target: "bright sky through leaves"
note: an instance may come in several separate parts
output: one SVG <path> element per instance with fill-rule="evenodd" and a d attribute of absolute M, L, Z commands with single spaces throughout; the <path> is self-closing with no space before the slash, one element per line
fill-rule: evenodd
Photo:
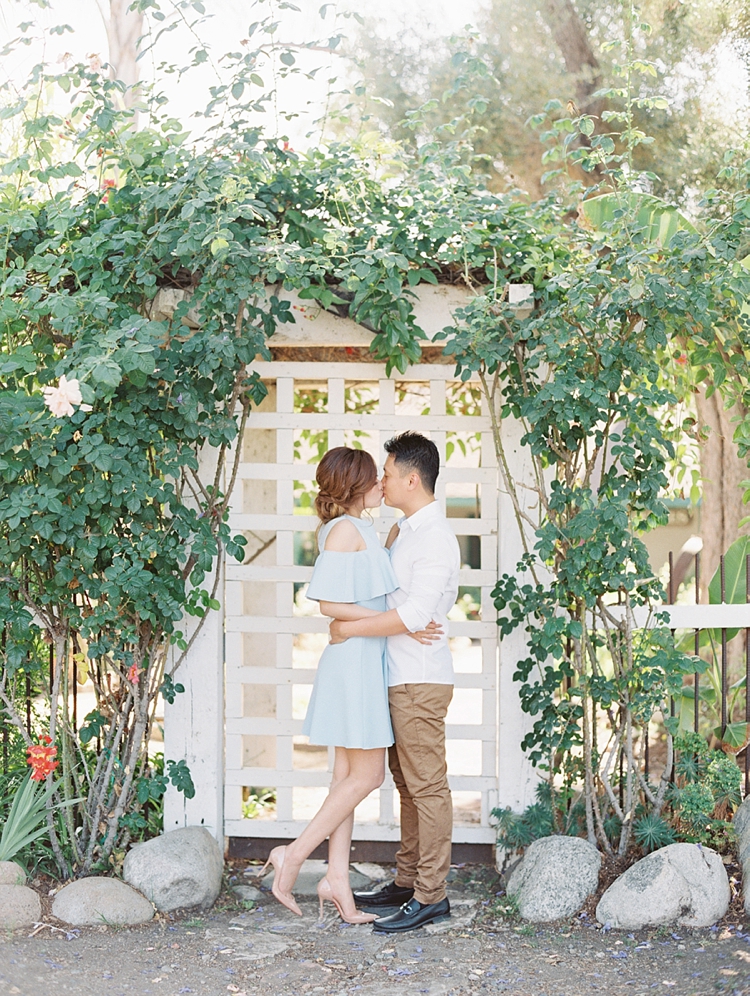
<path fill-rule="evenodd" d="M 24 83 L 32 66 L 43 59 L 53 65 L 67 56 L 70 64 L 96 56 L 106 62 L 108 48 L 105 29 L 99 8 L 108 9 L 108 0 L 51 0 L 50 9 L 44 10 L 30 0 L 8 0 L 0 6 L 0 44 L 17 36 L 19 23 L 32 21 L 47 28 L 67 24 L 73 31 L 46 35 L 46 42 L 20 47 L 4 59 L 2 69 L 16 84 Z M 237 50 L 251 22 L 275 12 L 282 25 L 276 35 L 276 42 L 301 44 L 336 33 L 354 35 L 359 26 L 353 18 L 336 20 L 335 11 L 350 11 L 369 18 L 373 16 L 373 5 L 365 0 L 350 0 L 326 5 L 326 17 L 320 17 L 321 0 L 297 0 L 300 11 L 278 10 L 278 3 L 265 2 L 254 8 L 244 0 L 203 0 L 209 19 L 196 28 L 199 39 L 208 46 L 212 59 L 218 60 L 226 51 Z M 276 128 L 272 112 L 265 115 L 264 125 L 272 133 L 287 134 L 294 145 L 307 145 L 312 122 L 322 114 L 330 78 L 338 78 L 331 88 L 335 92 L 358 77 L 349 60 L 331 52 L 301 52 L 297 63 L 306 71 L 321 67 L 314 81 L 297 74 L 280 83 L 277 110 L 301 115 L 286 121 L 282 115 Z M 216 75 L 209 65 L 194 68 L 178 82 L 177 76 L 162 77 L 157 67 L 163 62 L 187 66 L 189 51 L 197 41 L 183 28 L 162 38 L 155 55 L 149 53 L 141 61 L 141 77 L 148 81 L 160 75 L 173 112 L 195 133 L 202 130 L 199 122 L 189 120 L 194 111 L 203 109 L 208 99 L 208 87 L 216 83 Z M 480 13 L 480 0 L 467 0 L 459 5 L 445 0 L 380 0 L 377 6 L 380 34 L 393 36 L 408 29 L 417 30 L 426 40 L 460 31 Z M 270 79 L 263 80 L 270 90 Z M 165 13 L 170 3 L 162 4 Z"/>

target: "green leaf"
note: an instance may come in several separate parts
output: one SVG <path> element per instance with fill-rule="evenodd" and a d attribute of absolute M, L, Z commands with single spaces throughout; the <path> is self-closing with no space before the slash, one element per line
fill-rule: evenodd
<path fill-rule="evenodd" d="M 166 760 L 165 764 L 170 780 L 177 790 L 182 793 L 189 799 L 195 797 L 195 788 L 190 771 L 185 761 L 182 759 L 178 761 Z"/>
<path fill-rule="evenodd" d="M 638 300 L 643 297 L 645 290 L 644 284 L 639 281 L 635 281 L 629 284 L 628 289 L 630 296 L 633 300 Z"/>
<path fill-rule="evenodd" d="M 750 737 L 750 724 L 743 722 L 733 722 L 728 724 L 722 732 L 721 727 L 715 728 L 714 733 L 718 740 L 729 747 L 738 750 L 742 749 L 748 741 Z"/>
<path fill-rule="evenodd" d="M 122 372 L 120 367 L 115 361 L 110 358 L 101 358 L 93 367 L 91 371 L 91 375 L 94 381 L 107 387 L 116 388 L 120 383 L 122 379 Z"/>
<path fill-rule="evenodd" d="M 596 230 L 606 229 L 622 223 L 616 219 L 621 216 L 624 222 L 645 228 L 647 239 L 651 242 L 666 246 L 677 231 L 697 232 L 691 222 L 673 206 L 653 195 L 628 192 L 602 194 L 587 198 L 581 202 L 580 208 L 583 224 Z"/>
<path fill-rule="evenodd" d="M 750 537 L 742 536 L 732 544 L 724 555 L 726 604 L 742 604 L 746 602 L 746 559 L 750 551 Z M 709 600 L 711 604 L 721 604 L 721 571 L 719 566 L 709 584 Z"/>

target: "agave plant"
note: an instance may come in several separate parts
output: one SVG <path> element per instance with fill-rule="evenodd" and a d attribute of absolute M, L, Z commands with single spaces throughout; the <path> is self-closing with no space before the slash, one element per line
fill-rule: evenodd
<path fill-rule="evenodd" d="M 47 814 L 46 801 L 46 791 L 40 782 L 32 779 L 33 772 L 29 772 L 18 788 L 0 836 L 0 861 L 11 861 L 25 848 L 47 833 L 46 818 Z M 71 805 L 72 801 L 62 805 Z"/>
<path fill-rule="evenodd" d="M 42 836 L 46 831 L 45 793 L 38 783 L 32 780 L 30 771 L 17 790 L 0 836 L 0 861 L 10 861 L 24 848 Z"/>

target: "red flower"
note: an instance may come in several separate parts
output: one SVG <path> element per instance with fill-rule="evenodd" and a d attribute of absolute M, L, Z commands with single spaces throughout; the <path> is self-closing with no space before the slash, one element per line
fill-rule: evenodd
<path fill-rule="evenodd" d="M 53 771 L 58 767 L 59 763 L 55 758 L 57 753 L 57 746 L 51 746 L 52 742 L 50 736 L 41 736 L 42 743 L 29 746 L 27 750 L 27 762 L 32 768 L 31 780 L 42 781 Z"/>

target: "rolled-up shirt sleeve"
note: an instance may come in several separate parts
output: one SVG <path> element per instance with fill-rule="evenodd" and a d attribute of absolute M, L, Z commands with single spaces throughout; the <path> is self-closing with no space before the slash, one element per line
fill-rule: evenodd
<path fill-rule="evenodd" d="M 436 544 L 435 548 L 414 560 L 413 571 L 407 600 L 396 608 L 397 613 L 408 630 L 413 633 L 425 628 L 434 617 L 440 602 L 451 583 L 455 570 L 452 552 L 442 548 L 442 544 Z"/>

